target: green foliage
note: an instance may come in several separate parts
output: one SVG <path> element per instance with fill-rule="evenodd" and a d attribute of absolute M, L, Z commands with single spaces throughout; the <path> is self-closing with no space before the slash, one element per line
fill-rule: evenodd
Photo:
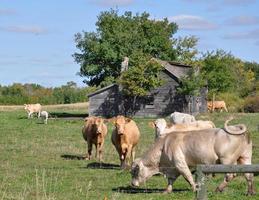
<path fill-rule="evenodd" d="M 97 28 L 96 32 L 89 32 L 77 33 L 75 37 L 76 47 L 82 52 L 73 54 L 76 62 L 80 64 L 80 75 L 87 77 L 86 83 L 93 87 L 93 85 L 100 86 L 98 85 L 104 86 L 116 81 L 120 75 L 120 68 L 122 60 L 125 56 L 130 58 L 129 66 L 138 67 L 134 63 L 139 62 L 139 60 L 133 60 L 140 57 L 133 56 L 137 52 L 146 57 L 159 58 L 165 60 L 175 60 L 175 52 L 172 47 L 173 44 L 171 39 L 173 34 L 177 31 L 177 25 L 174 23 L 169 23 L 167 19 L 159 21 L 157 20 L 151 20 L 149 14 L 145 12 L 134 16 L 131 12 L 126 12 L 120 16 L 117 11 L 113 10 L 103 12 L 98 16 L 98 20 L 96 23 Z"/>
<path fill-rule="evenodd" d="M 176 61 L 178 61 L 178 62 L 190 65 L 195 65 L 196 63 L 198 52 L 197 48 L 198 38 L 194 37 L 196 36 L 186 37 L 186 36 L 184 37 L 180 37 L 176 39 L 173 40 L 176 56 Z"/>
<path fill-rule="evenodd" d="M 157 62 L 153 59 L 152 60 L 148 60 L 148 58 L 144 59 L 143 57 L 135 60 L 139 61 L 140 62 L 135 62 L 132 67 L 131 67 L 126 71 L 122 73 L 121 77 L 118 82 L 122 85 L 123 91 L 126 95 L 139 97 L 147 95 L 150 90 L 159 86 L 162 84 L 162 80 L 159 78 L 159 74 L 162 69 L 162 66 Z"/>
<path fill-rule="evenodd" d="M 182 77 L 180 81 L 181 82 L 180 87 L 177 88 L 177 91 L 182 94 L 187 95 L 191 95 L 198 96 L 201 88 L 205 86 L 206 83 L 202 76 L 199 73 L 199 69 L 195 67 L 193 67 L 186 76 Z"/>
<path fill-rule="evenodd" d="M 251 70 L 253 72 L 254 72 L 256 80 L 259 81 L 259 64 L 255 62 L 245 62 L 244 65 L 246 71 Z"/>
<path fill-rule="evenodd" d="M 234 88 L 235 82 L 235 78 L 232 70 L 233 64 L 233 59 L 234 59 L 232 55 L 223 51 L 224 50 L 218 50 L 215 52 L 207 52 L 204 56 L 201 71 L 202 75 L 207 82 L 208 89 L 210 93 L 226 92 L 227 91 Z"/>
<path fill-rule="evenodd" d="M 91 93 L 97 89 L 96 87 L 92 87 L 78 88 L 74 82 L 68 82 L 67 84 L 60 87 L 50 88 L 45 88 L 39 85 L 33 84 L 24 84 L 24 85 L 16 83 L 10 86 L 0 86 L 0 104 L 5 105 L 18 105 L 32 103 L 40 103 L 44 105 L 51 104 L 61 104 L 81 102 L 87 101 L 87 94 Z"/>
<path fill-rule="evenodd" d="M 241 96 L 246 96 L 252 90 L 254 83 L 254 73 L 250 70 L 246 71 L 244 65 L 244 64 L 241 60 L 236 58 L 232 55 L 222 50 L 215 51 L 204 53 L 201 64 L 201 75 L 207 82 L 210 97 L 214 93 L 218 93 L 235 91 Z"/>

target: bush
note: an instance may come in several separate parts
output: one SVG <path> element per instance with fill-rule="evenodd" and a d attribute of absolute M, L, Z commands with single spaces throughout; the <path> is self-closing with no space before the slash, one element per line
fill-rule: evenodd
<path fill-rule="evenodd" d="M 259 96 L 255 96 L 251 97 L 247 97 L 245 100 L 244 107 L 244 111 L 247 112 L 256 113 L 254 112 L 259 112 Z"/>

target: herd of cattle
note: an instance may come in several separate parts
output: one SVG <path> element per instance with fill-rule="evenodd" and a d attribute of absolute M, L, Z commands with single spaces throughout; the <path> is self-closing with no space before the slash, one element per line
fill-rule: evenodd
<path fill-rule="evenodd" d="M 228 125 L 230 119 L 226 121 L 223 128 L 216 128 L 214 123 L 211 121 L 196 120 L 194 116 L 184 113 L 174 112 L 169 116 L 170 122 L 167 122 L 164 118 L 157 119 L 149 124 L 154 128 L 154 142 L 142 157 L 135 159 L 135 150 L 140 138 L 140 132 L 138 127 L 134 120 L 120 115 L 109 119 L 105 119 L 101 117 L 91 116 L 84 119 L 84 124 L 82 128 L 82 134 L 84 139 L 87 143 L 87 152 L 85 158 L 90 160 L 92 155 L 92 146 L 95 145 L 96 149 L 96 157 L 101 162 L 103 159 L 102 155 L 105 138 L 108 131 L 106 123 L 108 122 L 113 124 L 111 140 L 118 153 L 121 166 L 122 169 L 131 166 L 131 174 L 132 176 L 131 185 L 137 187 L 155 174 L 164 174 L 168 181 L 168 185 L 165 192 L 169 193 L 172 192 L 174 181 L 181 175 L 186 179 L 194 191 L 198 190 L 193 178 L 191 171 L 197 164 L 251 164 L 252 158 L 252 142 L 246 127 L 244 124 Z M 251 195 L 255 194 L 253 173 L 244 173 L 248 186 L 247 194 Z M 235 174 L 228 173 L 221 184 L 217 187 L 217 191 L 222 191 L 235 176 Z M 28 117 L 30 117 L 33 108 L 40 106 L 34 103 L 35 107 L 27 104 L 24 108 L 28 110 Z M 42 111 L 37 111 L 41 114 L 37 116 L 41 116 Z"/>

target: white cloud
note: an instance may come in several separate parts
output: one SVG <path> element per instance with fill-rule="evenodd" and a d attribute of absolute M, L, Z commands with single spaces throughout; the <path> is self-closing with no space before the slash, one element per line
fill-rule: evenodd
<path fill-rule="evenodd" d="M 249 16 L 241 15 L 243 16 L 238 16 L 231 18 L 227 20 L 226 19 L 226 24 L 229 25 L 238 26 L 251 25 L 255 25 L 259 24 L 259 17 L 253 16 Z"/>
<path fill-rule="evenodd" d="M 203 18 L 198 16 L 188 15 L 177 15 L 179 16 L 168 17 L 169 20 L 178 24 L 180 29 L 189 30 L 209 30 L 216 29 L 217 27 L 217 25 L 208 21 L 207 20 Z"/>
<path fill-rule="evenodd" d="M 19 33 L 30 33 L 38 35 L 41 34 L 47 33 L 47 30 L 41 27 L 37 26 L 10 26 L 6 27 L 0 27 L 0 31 L 12 32 Z"/>
<path fill-rule="evenodd" d="M 245 32 L 233 33 L 227 34 L 224 36 L 222 37 L 225 39 L 231 39 L 235 40 L 244 39 L 259 39 L 259 29 L 255 29 L 257 30 L 248 31 L 250 32 Z"/>
<path fill-rule="evenodd" d="M 135 1 L 133 0 L 94 0 L 96 1 L 91 0 L 91 2 L 102 6 L 108 6 L 106 7 L 115 6 L 127 6 L 133 3 Z"/>

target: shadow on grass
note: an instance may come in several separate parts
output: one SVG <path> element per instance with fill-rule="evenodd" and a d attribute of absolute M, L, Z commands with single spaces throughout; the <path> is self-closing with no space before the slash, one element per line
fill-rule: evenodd
<path fill-rule="evenodd" d="M 96 162 L 92 162 L 94 163 L 89 163 L 86 167 L 86 168 L 95 169 L 114 169 L 118 170 L 122 169 L 120 167 L 120 165 L 108 163 L 104 163 L 100 162 L 102 163 Z"/>
<path fill-rule="evenodd" d="M 50 112 L 50 116 L 53 118 L 84 118 L 90 116 L 86 113 L 76 113 L 60 112 Z"/>
<path fill-rule="evenodd" d="M 166 190 L 165 189 L 161 189 L 155 188 L 151 189 L 143 188 L 137 188 L 130 186 L 126 186 L 128 187 L 123 187 L 113 188 L 112 191 L 122 193 L 134 194 L 141 193 L 162 193 Z M 189 189 L 174 189 L 173 192 L 179 192 L 190 191 Z"/>
<path fill-rule="evenodd" d="M 70 155 L 64 154 L 66 155 L 61 155 L 62 158 L 66 160 L 83 160 L 86 158 L 84 156 L 74 155 Z"/>

